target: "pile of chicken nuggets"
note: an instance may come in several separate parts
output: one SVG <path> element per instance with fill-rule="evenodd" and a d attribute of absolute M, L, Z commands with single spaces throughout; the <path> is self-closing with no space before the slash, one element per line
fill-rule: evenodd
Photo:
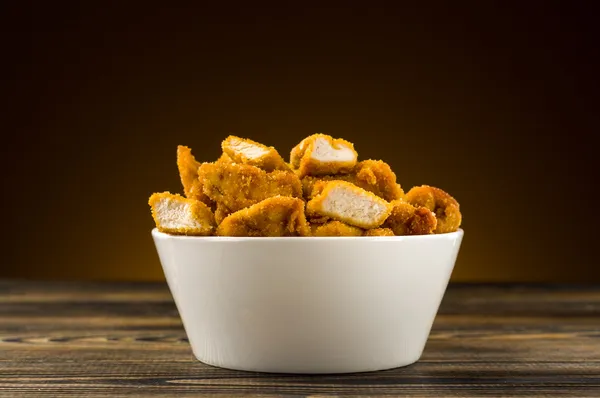
<path fill-rule="evenodd" d="M 460 226 L 462 218 L 458 202 L 444 190 L 426 185 L 414 187 L 405 194 L 389 165 L 381 160 L 366 160 L 360 161 L 352 143 L 323 134 L 315 134 L 304 139 L 291 151 L 289 164 L 282 158 L 276 149 L 248 139 L 230 136 L 222 142 L 223 155 L 215 162 L 200 163 L 194 157 L 190 148 L 181 145 L 177 149 L 177 163 L 185 197 L 167 192 L 153 194 L 148 201 L 158 231 L 179 235 L 206 236 L 276 237 L 293 236 L 392 236 L 454 233 Z"/>

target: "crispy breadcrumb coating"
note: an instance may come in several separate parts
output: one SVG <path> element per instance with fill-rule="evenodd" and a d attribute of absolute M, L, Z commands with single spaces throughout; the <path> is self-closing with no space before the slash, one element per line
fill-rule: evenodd
<path fill-rule="evenodd" d="M 218 225 L 232 212 L 227 209 L 227 208 L 220 204 L 217 204 L 214 212 L 215 220 L 216 224 Z"/>
<path fill-rule="evenodd" d="M 324 224 L 332 220 L 329 218 L 330 217 L 313 214 L 311 215 L 307 214 L 307 218 L 311 225 L 316 224 Z"/>
<path fill-rule="evenodd" d="M 437 234 L 453 232 L 459 229 L 462 219 L 462 215 L 460 211 L 459 203 L 450 195 L 441 189 L 430 186 L 425 185 L 418 187 L 413 187 L 405 196 L 405 200 L 414 206 L 422 206 L 434 212 L 437 219 L 437 226 L 433 232 Z"/>
<path fill-rule="evenodd" d="M 349 225 L 339 221 L 331 221 L 324 224 L 311 224 L 312 235 L 321 237 L 332 236 L 362 236 L 363 230 L 360 228 Z"/>
<path fill-rule="evenodd" d="M 291 150 L 290 163 L 300 178 L 306 175 L 324 175 L 350 172 L 356 164 L 357 160 L 357 154 L 352 143 L 342 139 L 334 139 L 330 136 L 322 134 L 315 134 L 306 138 Z"/>
<path fill-rule="evenodd" d="M 392 170 L 388 164 L 380 160 L 366 160 L 358 163 L 353 172 L 356 178 L 352 182 L 356 185 L 377 195 L 389 202 L 403 198 L 404 193 L 400 186 L 396 180 L 396 175 Z"/>
<path fill-rule="evenodd" d="M 266 199 L 247 208 L 243 209 L 231 214 L 224 219 L 217 228 L 216 234 L 219 236 L 241 236 L 262 237 L 297 236 L 310 236 L 310 229 L 306 220 L 304 210 L 304 201 L 298 198 L 279 196 L 275 196 Z"/>
<path fill-rule="evenodd" d="M 216 163 L 233 163 L 233 161 L 226 153 L 222 153 L 220 157 L 217 159 Z"/>
<path fill-rule="evenodd" d="M 437 224 L 437 220 L 434 214 L 428 209 L 424 207 L 417 208 L 410 204 L 402 200 L 397 200 L 392 202 L 393 207 L 391 213 L 382 226 L 391 229 L 395 235 L 401 236 L 404 235 L 421 235 L 433 233 Z"/>
<path fill-rule="evenodd" d="M 278 170 L 268 173 L 254 166 L 235 163 L 216 162 L 218 163 L 203 163 L 199 169 L 199 176 L 204 182 L 204 193 L 212 200 L 222 207 L 221 211 L 234 212 L 257 203 L 265 199 L 276 195 L 298 197 L 302 197 L 302 188 L 298 177 L 292 172 L 287 172 Z"/>
<path fill-rule="evenodd" d="M 319 194 L 322 189 L 327 182 L 338 180 L 343 181 L 354 183 L 355 179 L 355 174 L 338 174 L 336 175 L 310 176 L 304 176 L 301 180 L 303 193 L 303 197 L 307 200 L 311 199 L 315 196 Z M 315 186 L 317 188 L 315 191 Z"/>
<path fill-rule="evenodd" d="M 187 198 L 199 200 L 204 203 L 210 206 L 212 205 L 211 201 L 203 192 L 202 181 L 198 176 L 198 169 L 201 165 L 196 160 L 192 153 L 190 147 L 179 145 L 177 148 L 177 165 L 179 172 L 182 185 L 184 189 L 184 193 Z"/>
<path fill-rule="evenodd" d="M 222 143 L 223 152 L 229 156 L 233 162 L 252 165 L 260 168 L 266 171 L 281 170 L 287 171 L 290 170 L 287 163 L 282 158 L 274 147 L 269 147 L 254 141 L 234 136 L 228 136 Z"/>
<path fill-rule="evenodd" d="M 148 202 L 151 207 L 152 215 L 158 230 L 162 232 L 179 235 L 211 235 L 215 226 L 213 214 L 206 204 L 197 200 L 185 198 L 177 194 L 172 194 L 168 192 L 156 193 L 151 195 Z"/>
<path fill-rule="evenodd" d="M 366 230 L 363 235 L 364 236 L 395 236 L 394 232 L 389 228 L 376 228 L 374 229 Z"/>
<path fill-rule="evenodd" d="M 351 225 L 366 229 L 379 227 L 383 223 L 390 213 L 392 205 L 383 199 L 351 183 L 343 181 L 331 181 L 326 183 L 321 192 L 307 203 L 307 212 L 309 216 L 324 216 L 329 217 L 334 220 L 341 221 Z"/>

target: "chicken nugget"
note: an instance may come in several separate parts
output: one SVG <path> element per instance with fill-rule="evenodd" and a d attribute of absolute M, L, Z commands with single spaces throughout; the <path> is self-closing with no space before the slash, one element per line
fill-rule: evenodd
<path fill-rule="evenodd" d="M 298 198 L 279 196 L 275 196 L 266 199 L 247 208 L 243 209 L 231 214 L 224 219 L 217 228 L 216 234 L 220 236 L 239 236 L 262 237 L 297 236 L 310 236 L 310 230 L 304 212 L 304 201 Z"/>
<path fill-rule="evenodd" d="M 441 189 L 430 186 L 425 185 L 418 187 L 413 187 L 405 196 L 405 200 L 409 203 L 417 207 L 421 206 L 426 208 L 435 213 L 437 220 L 437 225 L 434 231 L 437 234 L 453 232 L 459 229 L 462 219 L 459 203 L 450 195 Z"/>
<path fill-rule="evenodd" d="M 334 139 L 330 136 L 322 134 L 315 134 L 306 138 L 291 150 L 290 162 L 301 179 L 306 175 L 324 175 L 350 172 L 356 164 L 357 160 L 357 154 L 352 143 L 342 139 Z"/>
<path fill-rule="evenodd" d="M 210 235 L 213 231 L 215 226 L 213 214 L 206 204 L 198 200 L 185 198 L 177 194 L 172 194 L 168 192 L 151 194 L 148 202 L 151 207 L 152 215 L 156 225 L 159 231 L 172 234 L 183 235 Z"/>
<path fill-rule="evenodd" d="M 351 183 L 343 181 L 330 181 L 325 184 L 323 190 L 316 196 L 307 203 L 307 212 L 311 217 L 312 215 L 329 217 L 334 220 L 341 221 L 354 226 L 367 229 L 379 227 L 385 220 L 391 212 L 392 205 L 383 199 Z"/>
<path fill-rule="evenodd" d="M 312 235 L 321 237 L 334 236 L 362 236 L 363 230 L 360 228 L 349 225 L 339 221 L 331 221 L 324 224 L 311 224 Z"/>
<path fill-rule="evenodd" d="M 389 202 L 402 198 L 404 193 L 401 187 L 396 180 L 396 175 L 392 170 L 388 164 L 380 160 L 366 160 L 358 163 L 352 173 L 355 176 L 352 182 L 356 185 L 381 197 Z"/>
<path fill-rule="evenodd" d="M 363 235 L 364 236 L 395 236 L 394 232 L 389 228 L 376 228 L 374 229 L 366 230 Z"/>
<path fill-rule="evenodd" d="M 234 136 L 228 136 L 222 143 L 223 152 L 229 156 L 234 162 L 239 163 L 252 165 L 260 168 L 266 171 L 281 170 L 290 170 L 287 164 L 274 147 L 269 147 L 254 141 Z"/>
<path fill-rule="evenodd" d="M 219 206 L 222 207 L 221 212 L 227 211 L 232 213 L 257 203 L 265 199 L 276 195 L 298 197 L 302 197 L 302 187 L 298 178 L 294 173 L 277 170 L 269 173 L 255 166 L 236 163 L 216 162 L 218 163 L 205 163 L 201 165 L 198 171 L 200 177 L 203 181 L 203 189 L 205 194 Z"/>
<path fill-rule="evenodd" d="M 417 208 L 410 204 L 402 200 L 397 200 L 392 202 L 393 207 L 391 213 L 384 223 L 383 227 L 391 229 L 395 235 L 401 236 L 404 235 L 421 235 L 433 233 L 437 224 L 437 220 L 434 214 L 428 209 L 424 207 Z"/>
<path fill-rule="evenodd" d="M 177 165 L 179 172 L 182 185 L 184 189 L 184 193 L 187 198 L 199 200 L 207 205 L 211 206 L 212 204 L 210 200 L 203 192 L 203 184 L 198 175 L 198 169 L 201 165 L 195 158 L 192 153 L 190 147 L 179 145 L 177 148 Z"/>

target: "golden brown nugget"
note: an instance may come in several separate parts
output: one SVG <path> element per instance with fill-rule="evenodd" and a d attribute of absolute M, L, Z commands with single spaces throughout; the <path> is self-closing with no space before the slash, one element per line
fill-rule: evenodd
<path fill-rule="evenodd" d="M 217 228 L 216 234 L 220 236 L 240 236 L 263 237 L 296 236 L 310 236 L 310 230 L 304 212 L 304 201 L 298 198 L 278 196 L 274 196 L 264 200 L 247 208 L 243 209 L 231 214 L 225 218 Z"/>
<path fill-rule="evenodd" d="M 287 164 L 274 147 L 265 145 L 251 140 L 234 136 L 230 136 L 222 142 L 222 148 L 225 156 L 226 154 L 232 162 L 252 165 L 268 171 L 279 170 L 290 171 L 291 169 L 288 163 Z"/>
<path fill-rule="evenodd" d="M 199 169 L 199 176 L 203 181 L 203 189 L 205 194 L 224 209 L 220 210 L 232 213 L 250 206 L 270 197 L 278 196 L 302 197 L 302 189 L 300 181 L 294 173 L 277 170 L 269 173 L 255 166 L 233 163 L 219 162 L 215 163 L 203 163 Z"/>
<path fill-rule="evenodd" d="M 388 164 L 380 160 L 366 160 L 358 163 L 353 171 L 354 177 L 353 183 L 358 186 L 379 196 L 389 202 L 403 198 L 404 193 L 400 186 L 397 182 L 396 175 L 392 170 Z"/>
<path fill-rule="evenodd" d="M 401 236 L 406 235 L 417 235 L 432 234 L 436 228 L 437 220 L 434 214 L 428 209 L 424 207 L 417 208 L 410 204 L 402 200 L 392 201 L 393 208 L 389 216 L 384 223 L 383 227 L 391 229 L 395 235 Z"/>
<path fill-rule="evenodd" d="M 462 219 L 459 204 L 451 195 L 439 188 L 424 185 L 419 187 L 413 187 L 405 196 L 405 200 L 409 203 L 417 207 L 422 206 L 434 212 L 437 219 L 437 226 L 433 232 L 437 234 L 453 232 L 459 229 Z"/>
<path fill-rule="evenodd" d="M 306 138 L 291 150 L 290 163 L 300 178 L 309 175 L 324 175 L 340 173 L 348 173 L 353 169 L 357 162 L 357 154 L 352 143 L 342 139 L 334 139 L 330 136 L 322 134 L 315 134 Z"/>
<path fill-rule="evenodd" d="M 389 228 L 376 228 L 374 229 L 366 230 L 363 235 L 364 236 L 395 236 L 394 232 Z"/>
<path fill-rule="evenodd" d="M 202 182 L 198 176 L 198 169 L 201 164 L 197 162 L 189 147 L 180 145 L 177 148 L 177 165 L 179 172 L 182 185 L 184 189 L 184 193 L 187 198 L 199 200 L 204 203 L 210 206 L 212 201 L 203 193 Z"/>
<path fill-rule="evenodd" d="M 254 141 L 234 136 L 228 136 L 222 143 L 223 152 L 229 156 L 234 162 L 239 163 L 252 165 L 268 171 L 279 170 L 290 170 L 287 164 L 273 146 L 269 147 Z"/>
<path fill-rule="evenodd" d="M 154 193 L 149 199 L 149 203 L 156 226 L 159 231 L 172 234 L 183 235 L 210 235 L 213 231 L 215 226 L 213 214 L 206 204 L 197 200 L 185 198 L 177 194 L 172 194 L 168 192 Z"/>
<path fill-rule="evenodd" d="M 322 191 L 307 203 L 307 212 L 310 217 L 315 216 L 324 216 L 329 217 L 334 220 L 341 221 L 354 226 L 367 229 L 379 227 L 385 220 L 391 212 L 392 205 L 383 199 L 351 183 L 343 181 L 331 181 L 326 183 Z"/>
<path fill-rule="evenodd" d="M 334 236 L 362 236 L 364 231 L 360 228 L 349 225 L 339 221 L 331 221 L 324 224 L 311 224 L 312 235 L 321 237 Z"/>

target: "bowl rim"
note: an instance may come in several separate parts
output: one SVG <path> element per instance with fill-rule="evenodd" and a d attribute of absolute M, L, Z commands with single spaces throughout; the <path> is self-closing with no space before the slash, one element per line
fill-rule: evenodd
<path fill-rule="evenodd" d="M 345 241 L 359 241 L 363 242 L 370 241 L 402 241 L 455 239 L 464 236 L 464 230 L 460 228 L 455 232 L 440 234 L 417 235 L 395 236 L 338 236 L 316 237 L 309 236 L 305 237 L 242 237 L 220 236 L 198 236 L 176 235 L 161 232 L 155 227 L 151 232 L 154 239 L 168 240 L 181 240 L 209 242 L 256 242 L 299 241 L 311 241 L 315 242 L 344 240 Z"/>

